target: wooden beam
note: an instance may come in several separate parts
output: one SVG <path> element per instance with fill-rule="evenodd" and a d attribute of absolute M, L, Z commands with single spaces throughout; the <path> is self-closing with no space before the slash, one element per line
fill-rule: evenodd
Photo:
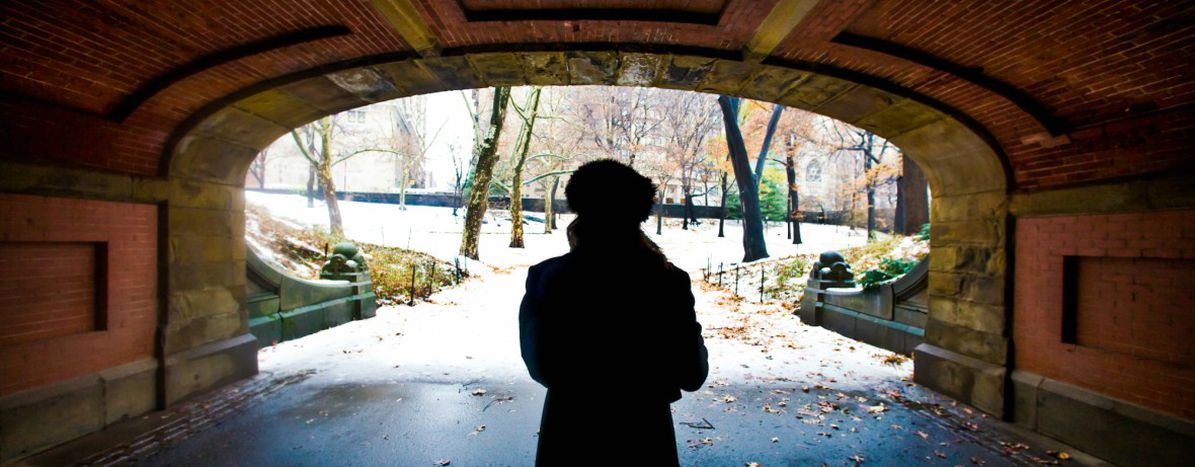
<path fill-rule="evenodd" d="M 432 56 L 438 56 L 441 48 L 438 37 L 434 34 L 423 20 L 411 0 L 371 0 L 374 8 L 378 10 L 394 30 L 421 55 L 425 57 Z"/>
<path fill-rule="evenodd" d="M 807 17 L 820 0 L 779 0 L 760 25 L 746 45 L 744 53 L 747 59 L 758 62 L 769 56 L 797 25 Z"/>

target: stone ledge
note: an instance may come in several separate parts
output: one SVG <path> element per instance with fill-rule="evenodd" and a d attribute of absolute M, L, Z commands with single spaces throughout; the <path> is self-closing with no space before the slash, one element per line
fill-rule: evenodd
<path fill-rule="evenodd" d="M 217 388 L 232 382 L 252 376 L 258 373 L 257 350 L 257 342 L 254 336 L 246 332 L 236 337 L 214 342 L 166 357 L 166 402 L 168 406 L 191 397 Z"/>
<path fill-rule="evenodd" d="M 158 365 L 155 359 L 148 358 L 68 380 L 6 396 L 0 398 L 0 462 L 6 462 L 30 455 L 86 434 L 100 430 L 109 424 L 153 410 L 156 406 L 157 371 Z"/>
<path fill-rule="evenodd" d="M 1135 180 L 1120 181 L 1077 187 L 1066 187 L 1057 189 L 1014 193 L 1011 198 L 1010 212 L 1016 216 L 1038 216 L 1129 212 L 1187 208 L 1195 206 L 1195 185 L 1190 174 L 1167 174 Z"/>
<path fill-rule="evenodd" d="M 998 418 L 1003 418 L 1005 411 L 1005 378 L 1008 371 L 1005 367 L 986 362 L 923 342 L 914 349 L 914 381 L 946 395 L 973 406 Z"/>
<path fill-rule="evenodd" d="M 1017 425 L 1034 430 L 1119 465 L 1183 465 L 1189 460 L 1183 451 L 1195 442 L 1195 422 L 1113 398 L 1073 385 L 1017 369 L 1011 377 L 1014 400 L 1013 420 Z"/>

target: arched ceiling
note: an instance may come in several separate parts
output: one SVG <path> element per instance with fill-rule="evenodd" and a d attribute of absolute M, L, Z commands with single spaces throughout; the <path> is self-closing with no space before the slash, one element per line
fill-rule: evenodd
<path fill-rule="evenodd" d="M 1195 5 L 1188 1 L 1061 2 L 1056 0 L 927 2 L 915 0 L 358 0 L 164 1 L 102 0 L 83 2 L 32 0 L 0 3 L 0 110 L 7 121 L 0 134 L 8 159 L 71 163 L 117 171 L 158 174 L 169 136 L 195 112 L 238 92 L 295 74 L 346 68 L 345 61 L 381 62 L 490 52 L 564 50 L 636 50 L 767 64 L 842 78 L 899 95 L 915 96 L 977 123 L 1009 160 L 1017 188 L 1032 189 L 1191 167 L 1195 146 L 1191 106 L 1195 93 L 1192 65 L 1195 53 Z"/>

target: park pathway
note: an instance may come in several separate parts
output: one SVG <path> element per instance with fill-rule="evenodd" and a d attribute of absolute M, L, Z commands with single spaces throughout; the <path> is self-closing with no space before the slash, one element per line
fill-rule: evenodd
<path fill-rule="evenodd" d="M 243 384 L 159 416 L 186 428 L 161 429 L 155 438 L 134 441 L 92 459 L 118 459 L 127 454 L 149 465 L 532 465 L 543 389 L 527 377 L 518 353 L 516 316 L 526 271 L 524 264 L 484 271 L 460 286 L 435 295 L 431 303 L 381 309 L 376 318 L 352 323 L 260 351 L 261 375 Z M 1052 457 L 1045 449 L 1060 449 L 1010 434 L 1003 425 L 908 383 L 912 364 L 884 351 L 802 324 L 775 304 L 744 303 L 695 281 L 694 289 L 711 359 L 712 373 L 702 391 L 687 394 L 673 406 L 680 456 L 684 465 L 939 465 L 1028 465 L 1043 462 L 1077 463 Z M 616 395 L 631 383 L 607 374 L 594 388 L 594 398 Z M 609 436 L 592 440 L 593 449 L 619 449 L 619 426 L 609 426 Z"/>

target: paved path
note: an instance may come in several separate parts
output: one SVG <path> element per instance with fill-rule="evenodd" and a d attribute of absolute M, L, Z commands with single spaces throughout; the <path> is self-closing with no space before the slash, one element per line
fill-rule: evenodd
<path fill-rule="evenodd" d="M 518 354 L 516 315 L 526 268 L 517 267 L 486 274 L 435 296 L 435 303 L 383 309 L 375 319 L 352 323 L 261 351 L 262 374 L 251 385 L 281 378 L 297 380 L 242 405 L 210 426 L 145 460 L 148 465 L 432 465 L 531 465 L 544 389 L 527 377 Z M 852 465 L 857 464 L 1024 465 L 1052 459 L 1042 450 L 999 430 L 999 424 L 909 383 L 911 362 L 884 363 L 892 354 L 801 323 L 774 305 L 744 304 L 694 283 L 713 368 L 706 387 L 673 404 L 681 463 L 688 465 Z M 612 374 L 594 388 L 594 398 L 618 393 L 628 382 Z M 593 449 L 619 449 L 618 426 L 611 426 L 607 437 L 592 440 Z"/>

